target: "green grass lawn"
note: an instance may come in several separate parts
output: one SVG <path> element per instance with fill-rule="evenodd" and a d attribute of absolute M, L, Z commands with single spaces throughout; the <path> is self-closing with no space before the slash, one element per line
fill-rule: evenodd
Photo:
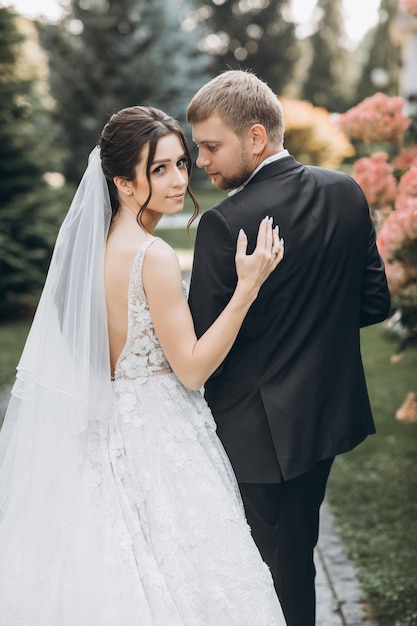
<path fill-rule="evenodd" d="M 362 330 L 362 350 L 369 391 L 378 433 L 370 437 L 353 451 L 336 459 L 328 485 L 327 499 L 335 515 L 338 530 L 356 567 L 363 590 L 374 611 L 374 615 L 379 626 L 417 626 L 417 424 L 407 424 L 395 420 L 395 412 L 402 403 L 408 391 L 417 391 L 417 349 L 409 350 L 398 364 L 390 364 L 390 357 L 396 345 L 384 336 L 381 325 Z"/>

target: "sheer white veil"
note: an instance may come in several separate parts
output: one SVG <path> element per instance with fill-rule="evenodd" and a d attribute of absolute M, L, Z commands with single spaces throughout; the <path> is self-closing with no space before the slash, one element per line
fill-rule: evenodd
<path fill-rule="evenodd" d="M 80 479 L 90 430 L 94 424 L 106 425 L 111 409 L 111 385 L 104 280 L 104 264 L 105 244 L 111 218 L 111 204 L 106 180 L 101 167 L 100 151 L 97 147 L 90 153 L 88 165 L 58 235 L 45 285 L 18 367 L 17 373 L 0 438 L 0 548 L 16 536 L 8 521 L 21 525 L 19 539 L 25 543 L 28 561 L 39 562 L 44 534 L 53 526 L 61 532 L 75 520 L 84 504 Z"/>

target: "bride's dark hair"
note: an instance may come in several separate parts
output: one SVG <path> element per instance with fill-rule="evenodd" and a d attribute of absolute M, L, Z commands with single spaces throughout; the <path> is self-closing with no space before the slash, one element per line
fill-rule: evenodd
<path fill-rule="evenodd" d="M 145 146 L 149 144 L 149 151 L 146 168 L 146 174 L 149 185 L 149 195 L 139 211 L 137 218 L 138 222 L 143 226 L 141 218 L 150 201 L 152 193 L 150 170 L 158 142 L 161 137 L 171 134 L 177 135 L 180 140 L 187 158 L 188 170 L 191 178 L 192 161 L 184 133 L 177 121 L 160 110 L 152 107 L 138 106 L 131 106 L 113 114 L 103 129 L 98 144 L 100 149 L 102 169 L 107 181 L 110 196 L 113 220 L 117 215 L 119 210 L 119 203 L 117 187 L 113 181 L 114 177 L 120 177 L 128 181 L 133 181 L 135 177 L 135 169 L 140 160 L 141 153 Z M 199 213 L 199 206 L 188 182 L 187 191 L 194 203 L 194 211 L 188 223 L 189 227 Z"/>

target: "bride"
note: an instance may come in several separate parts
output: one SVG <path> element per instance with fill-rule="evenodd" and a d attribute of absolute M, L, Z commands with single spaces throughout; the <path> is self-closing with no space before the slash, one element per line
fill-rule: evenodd
<path fill-rule="evenodd" d="M 245 316 L 263 283 L 283 258 L 283 243 L 268 217 L 261 222 L 254 254 L 246 255 L 247 239 L 242 231 L 238 239 L 236 257 L 237 285 L 227 306 L 207 332 L 197 341 L 183 288 L 177 254 L 153 232 L 162 215 L 180 212 L 189 186 L 190 156 L 183 132 L 176 121 L 155 108 L 134 106 L 114 114 L 106 124 L 60 231 L 43 293 L 22 355 L 0 440 L 0 624 L 15 626 L 280 626 L 286 625 L 269 572 L 251 538 L 231 466 L 216 435 L 213 418 L 199 390 L 230 350 Z"/>

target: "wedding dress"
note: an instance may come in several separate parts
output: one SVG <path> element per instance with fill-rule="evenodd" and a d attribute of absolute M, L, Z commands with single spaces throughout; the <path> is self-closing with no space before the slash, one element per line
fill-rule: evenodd
<path fill-rule="evenodd" d="M 44 536 L 44 562 L 38 565 L 37 597 L 33 606 L 27 606 L 18 580 L 11 586 L 12 595 L 1 600 L 5 626 L 24 624 L 28 626 L 206 626 L 267 626 L 285 624 L 267 567 L 262 561 L 250 535 L 232 470 L 216 434 L 213 418 L 201 394 L 184 387 L 171 370 L 155 335 L 141 280 L 143 259 L 152 237 L 138 250 L 130 279 L 128 339 L 115 368 L 112 418 L 109 423 L 101 422 L 88 429 L 85 463 L 83 467 L 84 493 L 92 504 L 90 519 L 68 519 L 68 527 L 76 529 L 58 537 Z M 16 543 L 13 563 L 8 562 L 8 575 L 11 580 L 26 560 L 30 568 L 30 555 L 22 554 Z M 71 543 L 81 541 L 86 559 L 73 569 L 71 551 L 79 552 L 80 546 Z M 92 558 L 100 559 L 100 579 L 87 580 Z M 94 537 L 94 549 L 88 545 L 84 522 Z"/>
<path fill-rule="evenodd" d="M 58 281 L 54 281 L 54 259 L 41 302 L 23 355 L 0 443 L 0 622 L 1 626 L 280 626 L 286 625 L 268 570 L 252 540 L 244 514 L 234 474 L 216 433 L 213 418 L 201 393 L 186 389 L 170 369 L 154 331 L 142 282 L 142 266 L 147 248 L 156 238 L 150 237 L 137 253 L 132 269 L 128 299 L 128 338 L 115 368 L 114 381 L 110 381 L 107 349 L 103 349 L 104 325 L 102 284 L 83 257 L 80 267 L 91 282 L 81 290 L 88 307 L 78 293 L 76 308 L 62 294 L 62 277 L 68 275 L 68 263 L 58 239 L 55 256 L 57 265 L 64 259 Z M 97 241 L 101 242 L 104 230 L 90 224 L 87 250 L 92 249 L 91 233 L 99 232 Z M 64 237 L 71 250 L 71 262 L 78 262 L 74 237 Z M 85 327 L 89 328 L 89 351 L 79 354 L 85 343 Z M 92 255 L 100 259 L 96 267 L 102 268 L 102 252 Z M 60 306 L 51 307 L 52 298 Z M 64 324 L 71 319 L 70 331 Z"/>
<path fill-rule="evenodd" d="M 216 435 L 213 418 L 201 394 L 184 387 L 171 370 L 155 334 L 141 280 L 143 259 L 153 237 L 139 249 L 133 265 L 129 293 L 128 339 L 116 365 L 113 386 L 113 419 L 106 440 L 110 463 L 108 477 L 98 475 L 101 497 L 111 505 L 107 514 L 113 518 L 113 529 L 118 528 L 117 543 L 125 558 L 124 564 L 132 611 L 131 624 L 252 626 L 284 624 L 269 572 L 253 542 L 244 516 L 236 482 L 226 455 Z M 102 440 L 93 433 L 91 458 L 93 466 L 98 451 L 94 442 Z M 114 511 L 114 498 L 119 504 L 119 512 Z"/>

